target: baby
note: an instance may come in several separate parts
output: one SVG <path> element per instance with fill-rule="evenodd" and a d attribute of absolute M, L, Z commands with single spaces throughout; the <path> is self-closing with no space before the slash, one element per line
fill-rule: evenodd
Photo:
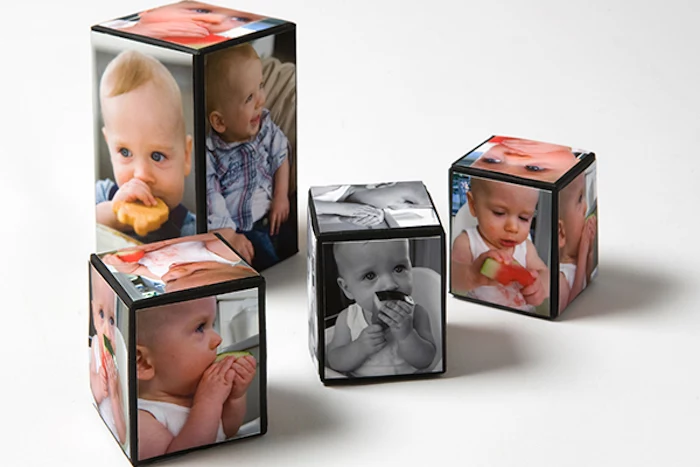
<path fill-rule="evenodd" d="M 126 442 L 126 428 L 120 381 L 114 358 L 116 348 L 115 333 L 119 331 L 115 327 L 115 294 L 101 275 L 91 267 L 91 281 L 92 291 L 91 304 L 92 320 L 96 333 L 90 340 L 90 386 L 100 414 L 107 425 L 123 446 Z"/>
<path fill-rule="evenodd" d="M 254 269 L 260 270 L 278 262 L 278 246 L 292 233 L 286 225 L 290 207 L 288 198 L 290 173 L 288 139 L 272 121 L 268 110 L 264 108 L 265 98 L 261 61 L 253 47 L 248 43 L 207 55 L 205 64 L 206 84 L 206 111 L 210 128 L 206 144 L 206 157 L 208 224 L 210 231 L 227 227 L 238 231 L 237 239 L 232 239 L 233 246 L 247 259 L 251 256 Z"/>
<path fill-rule="evenodd" d="M 471 177 L 471 191 L 467 195 L 470 213 L 478 220 L 478 226 L 467 229 L 458 235 L 453 244 L 452 259 L 452 287 L 456 292 L 465 293 L 471 297 L 508 307 L 531 312 L 549 296 L 549 274 L 547 266 L 539 257 L 533 243 L 528 237 L 532 220 L 538 203 L 539 193 L 537 189 L 506 183 Z M 515 261 L 529 270 L 534 279 L 532 284 L 521 289 L 515 281 L 506 287 L 480 273 L 484 262 L 488 257 L 505 264 L 509 264 Z"/>
<path fill-rule="evenodd" d="M 409 374 L 429 369 L 436 353 L 428 312 L 412 300 L 413 281 L 408 239 L 379 241 L 335 243 L 333 251 L 339 274 L 337 283 L 347 298 L 355 302 L 338 315 L 332 340 L 327 346 L 327 363 L 333 370 L 355 376 L 373 376 Z M 381 302 L 383 293 L 389 291 L 403 295 L 402 299 L 393 297 Z"/>
<path fill-rule="evenodd" d="M 550 182 L 554 182 L 578 162 L 570 147 L 516 138 L 494 137 L 488 141 L 495 144 L 473 163 L 472 167 L 509 174 L 526 178 Z"/>
<path fill-rule="evenodd" d="M 402 182 L 398 183 L 386 183 L 360 186 L 347 185 L 323 187 L 314 187 L 312 193 L 316 215 L 336 215 L 354 224 L 368 227 L 378 225 L 384 221 L 384 209 L 431 208 L 432 205 L 425 189 L 422 184 L 415 182 Z"/>
<path fill-rule="evenodd" d="M 211 233 L 189 237 L 185 239 L 175 239 L 134 247 L 127 247 L 113 254 L 107 254 L 102 258 L 105 263 L 112 266 L 119 272 L 147 277 L 164 282 L 166 293 L 241 278 L 253 276 L 257 273 L 248 266 L 226 245 Z"/>
<path fill-rule="evenodd" d="M 208 297 L 139 311 L 136 315 L 136 358 L 138 385 L 138 443 L 140 460 L 225 440 L 236 435 L 245 416 L 246 392 L 256 374 L 256 359 L 251 356 L 229 356 L 217 362 L 217 348 L 223 340 L 213 328 L 216 312 L 216 297 Z"/>
<path fill-rule="evenodd" d="M 192 136 L 186 134 L 180 90 L 172 75 L 159 61 L 135 51 L 124 51 L 112 60 L 105 70 L 100 83 L 100 101 L 104 125 L 102 131 L 108 147 L 115 180 L 99 180 L 96 185 L 96 210 L 97 222 L 120 231 L 125 232 L 146 243 L 195 233 L 195 217 L 181 203 L 184 191 L 185 178 L 191 171 Z M 120 222 L 114 208 L 116 203 L 135 202 L 143 207 L 155 207 L 164 203 L 169 213 L 164 223 L 140 236 L 135 234 L 133 226 Z"/>
<path fill-rule="evenodd" d="M 597 229 L 597 222 L 595 214 L 586 219 L 587 206 L 586 195 L 585 173 L 582 173 L 560 192 L 559 197 L 558 241 L 559 249 L 559 308 L 560 312 L 584 289 L 590 280 L 594 265 L 594 241 Z"/>
<path fill-rule="evenodd" d="M 184 39 L 214 42 L 219 42 L 205 39 L 209 36 L 225 33 L 240 26 L 262 18 L 262 17 L 200 2 L 184 0 L 180 2 L 147 10 L 142 13 L 104 24 L 106 26 L 158 39 Z"/>

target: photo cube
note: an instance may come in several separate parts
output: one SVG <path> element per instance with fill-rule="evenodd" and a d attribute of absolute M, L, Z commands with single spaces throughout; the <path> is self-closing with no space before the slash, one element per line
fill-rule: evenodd
<path fill-rule="evenodd" d="M 571 301 L 597 276 L 598 260 L 596 161 L 594 153 L 559 145 L 503 136 L 492 136 L 453 164 L 450 170 L 451 189 L 450 194 L 451 233 L 450 292 L 455 297 L 498 308 L 550 319 L 558 318 Z"/>
<path fill-rule="evenodd" d="M 309 190 L 308 223 L 308 245 L 309 349 L 322 382 L 327 385 L 376 380 L 407 379 L 445 373 L 445 306 L 446 256 L 445 235 L 431 198 L 422 182 L 395 182 L 378 184 L 313 187 Z"/>
<path fill-rule="evenodd" d="M 220 234 L 208 233 L 194 236 L 177 238 L 90 256 L 90 277 L 89 360 L 90 386 L 94 404 L 103 420 L 133 465 L 140 465 L 151 461 L 224 442 L 261 435 L 267 431 L 265 309 L 265 283 L 263 278 L 241 259 Z"/>
<path fill-rule="evenodd" d="M 298 252 L 296 160 L 296 25 L 290 22 L 195 1 L 181 1 L 101 23 L 92 27 L 95 164 L 96 251 L 100 253 L 124 247 L 231 228 L 249 245 L 240 251 L 258 272 Z"/>

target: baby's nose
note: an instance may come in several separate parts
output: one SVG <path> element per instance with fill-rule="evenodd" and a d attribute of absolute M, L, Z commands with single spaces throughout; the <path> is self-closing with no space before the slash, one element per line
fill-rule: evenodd
<path fill-rule="evenodd" d="M 518 230 L 518 224 L 516 219 L 511 216 L 508 216 L 505 227 L 507 231 L 512 232 L 517 232 Z"/>
<path fill-rule="evenodd" d="M 152 170 L 149 163 L 142 162 L 135 165 L 133 177 L 138 179 L 146 183 L 153 183 L 153 177 Z"/>
<path fill-rule="evenodd" d="M 218 333 L 214 332 L 210 343 L 211 347 L 209 348 L 214 349 L 216 348 L 221 344 L 222 340 L 221 336 Z"/>

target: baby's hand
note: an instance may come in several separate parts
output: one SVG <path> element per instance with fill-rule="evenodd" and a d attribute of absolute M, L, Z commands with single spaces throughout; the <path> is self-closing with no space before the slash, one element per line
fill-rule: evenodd
<path fill-rule="evenodd" d="M 380 320 L 387 324 L 390 330 L 399 342 L 407 337 L 413 329 L 413 311 L 416 305 L 412 305 L 402 300 L 388 300 L 381 303 L 378 316 Z"/>
<path fill-rule="evenodd" d="M 131 274 L 135 272 L 141 265 L 137 262 L 124 262 L 118 255 L 114 254 L 108 254 L 103 256 L 102 260 L 105 264 L 113 266 L 117 271 L 123 273 L 127 274 Z"/>
<path fill-rule="evenodd" d="M 337 208 L 338 215 L 349 217 L 351 222 L 357 225 L 366 226 L 374 226 L 384 221 L 384 212 L 380 209 L 368 205 L 355 203 L 338 203 Z"/>
<path fill-rule="evenodd" d="M 595 215 L 587 219 L 584 225 L 578 252 L 579 258 L 587 257 L 592 254 L 593 246 L 597 228 L 597 220 Z"/>
<path fill-rule="evenodd" d="M 368 357 L 374 354 L 383 348 L 386 344 L 384 333 L 381 325 L 377 324 L 373 324 L 363 329 L 355 342 L 359 347 L 361 352 Z"/>
<path fill-rule="evenodd" d="M 236 359 L 232 366 L 235 372 L 232 388 L 228 399 L 233 400 L 241 398 L 246 392 L 255 376 L 257 362 L 253 356 L 244 356 Z"/>
<path fill-rule="evenodd" d="M 132 178 L 121 186 L 119 187 L 112 200 L 114 202 L 118 201 L 123 202 L 130 202 L 139 201 L 146 206 L 156 206 L 157 202 L 151 191 L 150 186 L 141 180 L 136 178 Z"/>
<path fill-rule="evenodd" d="M 108 374 L 105 365 L 101 366 L 99 372 L 100 380 L 100 390 L 106 399 L 109 395 Z"/>
<path fill-rule="evenodd" d="M 112 356 L 108 355 L 105 359 L 105 365 L 107 384 L 105 386 L 108 391 L 110 395 L 116 395 L 118 392 L 118 386 L 119 382 L 117 369 Z"/>
<path fill-rule="evenodd" d="M 474 288 L 481 286 L 495 286 L 500 284 L 498 282 L 480 273 L 486 259 L 491 258 L 502 264 L 508 265 L 512 262 L 512 258 L 507 253 L 497 250 L 490 250 L 481 254 L 473 261 L 469 270 L 470 280 L 469 282 L 474 285 Z"/>
<path fill-rule="evenodd" d="M 222 406 L 229 395 L 231 391 L 236 372 L 232 367 L 234 362 L 234 358 L 230 356 L 218 362 L 215 362 L 206 369 L 197 387 L 193 400 L 193 405 L 202 404 L 210 404 L 218 406 Z"/>
<path fill-rule="evenodd" d="M 205 37 L 210 34 L 208 29 L 190 20 L 170 20 L 165 22 L 143 23 L 139 23 L 126 30 L 135 34 L 139 34 L 154 38 L 179 37 Z"/>
<path fill-rule="evenodd" d="M 541 305 L 546 297 L 544 285 L 538 273 L 534 270 L 530 270 L 531 275 L 535 278 L 535 281 L 530 285 L 521 289 L 522 294 L 528 304 L 535 306 Z"/>
<path fill-rule="evenodd" d="M 269 214 L 270 226 L 270 235 L 276 235 L 279 231 L 280 225 L 287 220 L 289 213 L 289 202 L 288 197 L 286 195 L 275 196 L 272 201 Z"/>
<path fill-rule="evenodd" d="M 220 234 L 241 256 L 248 264 L 251 264 L 254 256 L 254 248 L 251 242 L 246 238 L 244 234 L 237 233 L 231 229 L 226 228 L 224 229 L 219 229 L 211 231 Z"/>

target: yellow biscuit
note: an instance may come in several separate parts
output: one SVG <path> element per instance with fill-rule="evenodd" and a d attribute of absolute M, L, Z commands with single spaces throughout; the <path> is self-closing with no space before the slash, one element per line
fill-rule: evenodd
<path fill-rule="evenodd" d="M 157 205 L 153 206 L 147 206 L 138 201 L 134 202 L 129 202 L 117 201 L 113 202 L 113 210 L 117 217 L 118 221 L 124 224 L 132 226 L 136 234 L 140 236 L 144 236 L 151 232 L 156 230 L 169 219 L 169 210 L 166 204 L 160 198 L 156 198 Z"/>

